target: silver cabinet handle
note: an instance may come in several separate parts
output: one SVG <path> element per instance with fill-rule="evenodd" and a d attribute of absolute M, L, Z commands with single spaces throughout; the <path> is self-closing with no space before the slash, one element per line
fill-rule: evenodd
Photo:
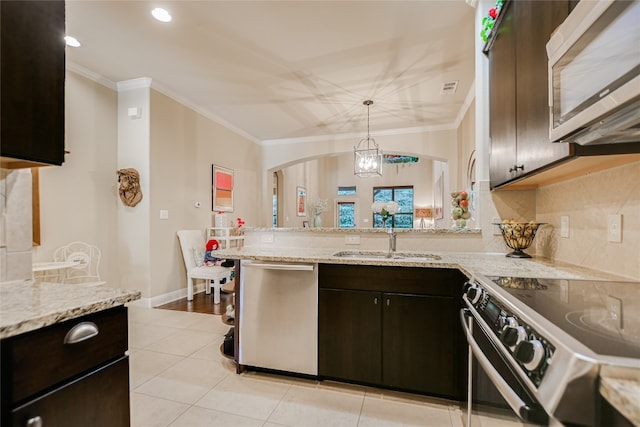
<path fill-rule="evenodd" d="M 377 305 L 378 303 L 378 298 L 376 297 L 374 297 L 374 304 Z"/>
<path fill-rule="evenodd" d="M 68 331 L 63 341 L 64 344 L 76 344 L 81 342 L 92 338 L 98 335 L 99 331 L 97 325 L 92 322 L 83 322 L 76 325 Z"/>
<path fill-rule="evenodd" d="M 390 301 L 389 297 L 386 301 L 386 305 L 389 306 L 390 306 Z"/>
<path fill-rule="evenodd" d="M 35 416 L 37 417 L 33 417 L 27 420 L 26 425 L 26 427 L 42 427 L 43 425 L 42 418 L 39 416 Z"/>

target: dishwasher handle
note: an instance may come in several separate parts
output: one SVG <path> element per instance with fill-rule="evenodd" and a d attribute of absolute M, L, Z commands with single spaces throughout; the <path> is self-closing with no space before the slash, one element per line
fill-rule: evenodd
<path fill-rule="evenodd" d="M 274 270 L 297 271 L 313 271 L 316 265 L 312 264 L 304 264 L 282 263 L 276 263 L 250 262 L 246 262 L 242 264 L 243 267 L 247 267 L 258 268 L 266 270 Z"/>

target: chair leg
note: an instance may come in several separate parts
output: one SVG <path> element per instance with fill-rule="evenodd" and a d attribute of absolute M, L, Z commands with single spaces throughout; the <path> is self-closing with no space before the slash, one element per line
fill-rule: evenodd
<path fill-rule="evenodd" d="M 188 292 L 187 299 L 188 301 L 192 301 L 193 299 L 193 279 L 190 277 L 188 277 L 187 280 L 187 294 Z"/>
<path fill-rule="evenodd" d="M 220 304 L 220 295 L 221 287 L 220 280 L 211 280 L 211 285 L 213 288 L 213 296 L 214 304 Z"/>

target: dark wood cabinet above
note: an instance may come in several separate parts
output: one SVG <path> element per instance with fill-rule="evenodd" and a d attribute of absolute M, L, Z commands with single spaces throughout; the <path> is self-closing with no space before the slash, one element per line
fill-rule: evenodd
<path fill-rule="evenodd" d="M 0 144 L 1 166 L 5 168 L 20 168 L 47 165 L 61 165 L 64 161 L 65 109 L 65 1 L 4 1 L 0 3 L 0 13 L 1 97 L 1 135 Z"/>
<path fill-rule="evenodd" d="M 576 3 L 575 1 L 539 0 L 507 0 L 484 50 L 489 59 L 489 96 L 491 149 L 490 158 L 490 185 L 492 189 L 507 188 L 512 189 L 533 188 L 625 163 L 640 160 L 640 144 L 635 143 L 594 146 L 583 146 L 566 143 L 552 143 L 549 138 L 548 69 L 546 44 L 554 30 L 565 20 Z"/>

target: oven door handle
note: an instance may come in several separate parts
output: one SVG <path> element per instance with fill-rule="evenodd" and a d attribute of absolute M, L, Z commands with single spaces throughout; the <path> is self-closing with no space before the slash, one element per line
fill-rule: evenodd
<path fill-rule="evenodd" d="M 499 374 L 488 359 L 484 354 L 475 340 L 467 323 L 467 320 L 472 320 L 473 316 L 465 309 L 460 309 L 460 315 L 461 323 L 466 335 L 466 338 L 470 348 L 487 375 L 514 412 L 524 419 L 523 414 L 528 413 L 531 409 L 518 395 Z"/>

